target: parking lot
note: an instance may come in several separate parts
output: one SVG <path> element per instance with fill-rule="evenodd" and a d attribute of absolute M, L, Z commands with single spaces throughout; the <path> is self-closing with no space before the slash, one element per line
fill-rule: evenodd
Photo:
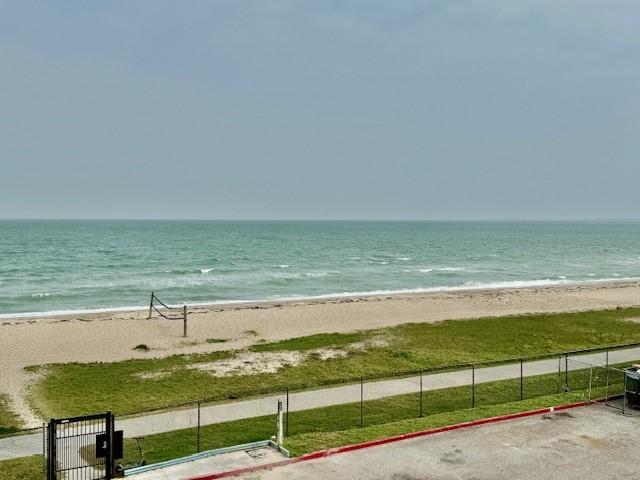
<path fill-rule="evenodd" d="M 389 444 L 252 473 L 239 477 L 246 480 L 323 479 L 353 479 L 420 480 L 455 479 L 465 480 L 528 479 L 537 478 L 546 480 L 625 479 L 637 478 L 640 474 L 640 412 L 628 412 L 625 416 L 613 408 L 598 404 L 554 413 L 463 429 Z"/>

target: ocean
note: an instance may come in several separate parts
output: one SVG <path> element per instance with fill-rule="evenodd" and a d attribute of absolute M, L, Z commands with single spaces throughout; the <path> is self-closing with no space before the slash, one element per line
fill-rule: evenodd
<path fill-rule="evenodd" d="M 144 308 L 152 290 L 165 302 L 190 305 L 335 296 L 545 285 L 640 278 L 640 223 L 399 222 L 335 221 L 96 221 L 1 220 L 0 225 L 0 318 L 26 317 L 48 313 L 65 313 Z"/>

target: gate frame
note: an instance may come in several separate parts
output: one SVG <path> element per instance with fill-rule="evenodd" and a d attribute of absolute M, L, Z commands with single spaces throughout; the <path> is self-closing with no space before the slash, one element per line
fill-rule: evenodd
<path fill-rule="evenodd" d="M 51 419 L 47 427 L 47 480 L 58 480 L 57 476 L 58 472 L 57 465 L 57 427 L 60 425 L 66 425 L 82 421 L 105 420 L 105 433 L 107 437 L 106 453 L 105 460 L 105 474 L 99 479 L 93 480 L 112 480 L 115 476 L 115 462 L 113 444 L 113 436 L 115 428 L 115 418 L 111 411 L 105 412 L 107 413 L 82 416 L 71 417 L 63 419 Z"/>

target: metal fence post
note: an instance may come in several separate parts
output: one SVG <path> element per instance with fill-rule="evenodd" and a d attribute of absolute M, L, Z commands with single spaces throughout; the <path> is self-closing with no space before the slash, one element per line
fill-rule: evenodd
<path fill-rule="evenodd" d="M 476 365 L 472 364 L 472 408 L 475 408 L 475 366 Z"/>
<path fill-rule="evenodd" d="M 557 386 L 556 393 L 560 393 L 561 374 L 561 356 L 559 356 L 558 359 L 558 371 Z"/>
<path fill-rule="evenodd" d="M 524 394 L 523 375 L 523 360 L 521 357 L 520 364 L 520 400 L 522 401 L 524 398 Z"/>
<path fill-rule="evenodd" d="M 363 425 L 363 377 L 361 377 L 360 382 L 360 426 L 362 429 Z"/>
<path fill-rule="evenodd" d="M 55 446 L 56 432 L 56 427 L 55 420 L 51 419 L 49 423 L 47 435 L 48 436 L 47 459 L 47 480 L 56 480 L 56 458 L 57 454 Z"/>
<path fill-rule="evenodd" d="M 625 371 L 624 373 L 624 384 L 623 399 L 622 412 L 623 416 L 625 414 L 626 406 L 627 394 L 626 396 L 627 390 L 627 376 Z"/>
<path fill-rule="evenodd" d="M 609 368 L 607 365 L 606 370 L 606 376 L 605 395 L 605 405 L 609 405 L 608 397 L 609 385 Z"/>
<path fill-rule="evenodd" d="M 285 425 L 285 436 L 289 437 L 289 388 L 287 385 L 286 390 L 286 406 Z"/>
<path fill-rule="evenodd" d="M 46 446 L 47 430 L 46 423 L 42 423 L 42 441 L 43 469 L 43 473 L 46 479 L 47 471 L 47 465 Z"/>
<path fill-rule="evenodd" d="M 197 403 L 197 453 L 201 452 L 200 451 L 201 443 L 201 403 L 199 400 Z"/>
<path fill-rule="evenodd" d="M 569 390 L 569 384 L 568 365 L 568 354 L 565 354 L 565 391 L 568 392 Z"/>
<path fill-rule="evenodd" d="M 105 480 L 110 480 L 113 478 L 114 470 L 114 455 L 113 445 L 114 423 L 114 418 L 112 412 L 108 411 L 106 415 L 106 438 L 107 436 L 106 445 L 105 470 Z"/>
<path fill-rule="evenodd" d="M 420 402 L 420 412 L 419 416 L 422 417 L 423 417 L 423 373 L 421 369 L 420 371 L 420 398 L 419 396 Z"/>

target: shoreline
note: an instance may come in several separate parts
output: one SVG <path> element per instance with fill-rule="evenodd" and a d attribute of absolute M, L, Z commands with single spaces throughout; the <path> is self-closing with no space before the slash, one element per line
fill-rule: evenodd
<path fill-rule="evenodd" d="M 284 305 L 299 304 L 314 304 L 338 301 L 352 301 L 365 300 L 376 297 L 397 298 L 419 297 L 425 295 L 444 293 L 486 292 L 506 290 L 535 289 L 551 289 L 581 286 L 592 286 L 605 288 L 619 286 L 640 285 L 640 277 L 632 278 L 581 280 L 582 281 L 564 280 L 551 281 L 543 280 L 496 282 L 474 285 L 432 287 L 426 288 L 335 293 L 306 296 L 285 297 L 274 299 L 237 300 L 227 300 L 187 303 L 190 310 L 202 310 L 220 311 L 253 308 L 270 308 Z M 143 312 L 149 309 L 149 305 L 138 306 L 104 307 L 81 309 L 58 310 L 41 312 L 24 312 L 4 314 L 0 312 L 0 324 L 6 321 L 17 320 L 25 321 L 36 320 L 62 319 L 79 316 L 101 316 L 111 314 L 115 316 Z M 183 304 L 175 304 L 177 308 Z"/>

